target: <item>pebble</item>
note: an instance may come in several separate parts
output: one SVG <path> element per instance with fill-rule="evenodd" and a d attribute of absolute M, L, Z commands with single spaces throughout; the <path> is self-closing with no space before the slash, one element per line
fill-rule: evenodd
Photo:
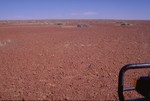
<path fill-rule="evenodd" d="M 112 75 L 109 71 L 108 75 L 111 76 Z"/>

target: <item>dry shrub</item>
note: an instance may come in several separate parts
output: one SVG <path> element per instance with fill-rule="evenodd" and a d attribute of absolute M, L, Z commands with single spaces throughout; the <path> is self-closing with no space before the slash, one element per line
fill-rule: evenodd
<path fill-rule="evenodd" d="M 77 27 L 79 28 L 83 28 L 90 27 L 86 24 L 77 24 Z"/>
<path fill-rule="evenodd" d="M 60 26 L 65 25 L 65 23 L 61 22 L 56 22 L 55 25 L 59 25 Z"/>
<path fill-rule="evenodd" d="M 116 21 L 117 25 L 122 26 L 132 26 L 133 24 L 125 22 L 117 22 Z"/>

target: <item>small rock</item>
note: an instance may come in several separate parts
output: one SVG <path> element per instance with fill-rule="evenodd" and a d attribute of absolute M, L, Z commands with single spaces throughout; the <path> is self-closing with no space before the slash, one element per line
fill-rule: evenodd
<path fill-rule="evenodd" d="M 9 43 L 12 41 L 9 39 L 6 41 Z"/>
<path fill-rule="evenodd" d="M 88 68 L 91 68 L 92 64 L 89 64 Z"/>
<path fill-rule="evenodd" d="M 92 87 L 95 87 L 94 83 L 93 85 L 92 83 Z"/>
<path fill-rule="evenodd" d="M 69 97 L 64 98 L 65 101 L 68 101 L 69 99 Z"/>
<path fill-rule="evenodd" d="M 36 72 L 33 72 L 33 75 L 36 75 Z"/>
<path fill-rule="evenodd" d="M 118 77 L 118 75 L 115 75 L 115 77 Z"/>
<path fill-rule="evenodd" d="M 108 75 L 111 76 L 112 75 L 109 71 Z"/>
<path fill-rule="evenodd" d="M 22 101 L 25 101 L 23 97 Z"/>
<path fill-rule="evenodd" d="M 114 98 L 117 100 L 118 99 L 117 95 L 114 94 L 113 97 Z"/>

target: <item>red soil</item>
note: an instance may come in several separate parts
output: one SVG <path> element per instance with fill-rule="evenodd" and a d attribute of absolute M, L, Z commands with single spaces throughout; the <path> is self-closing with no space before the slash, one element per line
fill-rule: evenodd
<path fill-rule="evenodd" d="M 150 62 L 150 21 L 125 21 L 134 24 L 131 26 L 118 26 L 116 21 L 83 21 L 67 21 L 68 25 L 75 25 L 78 23 L 84 23 L 90 26 L 86 28 L 68 27 L 64 28 L 57 25 L 43 24 L 0 24 L 0 100 L 44 100 L 118 100 L 117 90 L 118 82 L 118 75 L 120 68 L 126 64 L 131 63 L 137 63 Z M 142 70 L 144 71 L 135 73 L 135 71 L 127 74 L 127 82 L 133 75 L 141 75 L 145 74 L 148 70 Z M 131 98 L 138 97 L 138 95 L 135 95 L 131 92 L 130 94 L 126 94 L 126 98 Z"/>

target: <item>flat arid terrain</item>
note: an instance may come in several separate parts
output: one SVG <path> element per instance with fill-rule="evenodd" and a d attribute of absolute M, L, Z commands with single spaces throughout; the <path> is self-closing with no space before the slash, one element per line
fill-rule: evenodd
<path fill-rule="evenodd" d="M 118 96 L 117 92 L 118 86 L 118 75 L 120 70 L 124 65 L 134 63 L 141 63 L 150 62 L 150 21 L 134 21 L 100 20 L 41 20 L 21 21 L 0 21 L 0 100 L 118 100 Z M 149 70 L 145 69 L 140 71 L 133 71 L 126 73 L 126 85 L 132 84 L 132 80 L 141 75 L 147 75 Z M 134 92 L 125 93 L 125 98 L 127 99 L 141 97 L 141 96 Z"/>

